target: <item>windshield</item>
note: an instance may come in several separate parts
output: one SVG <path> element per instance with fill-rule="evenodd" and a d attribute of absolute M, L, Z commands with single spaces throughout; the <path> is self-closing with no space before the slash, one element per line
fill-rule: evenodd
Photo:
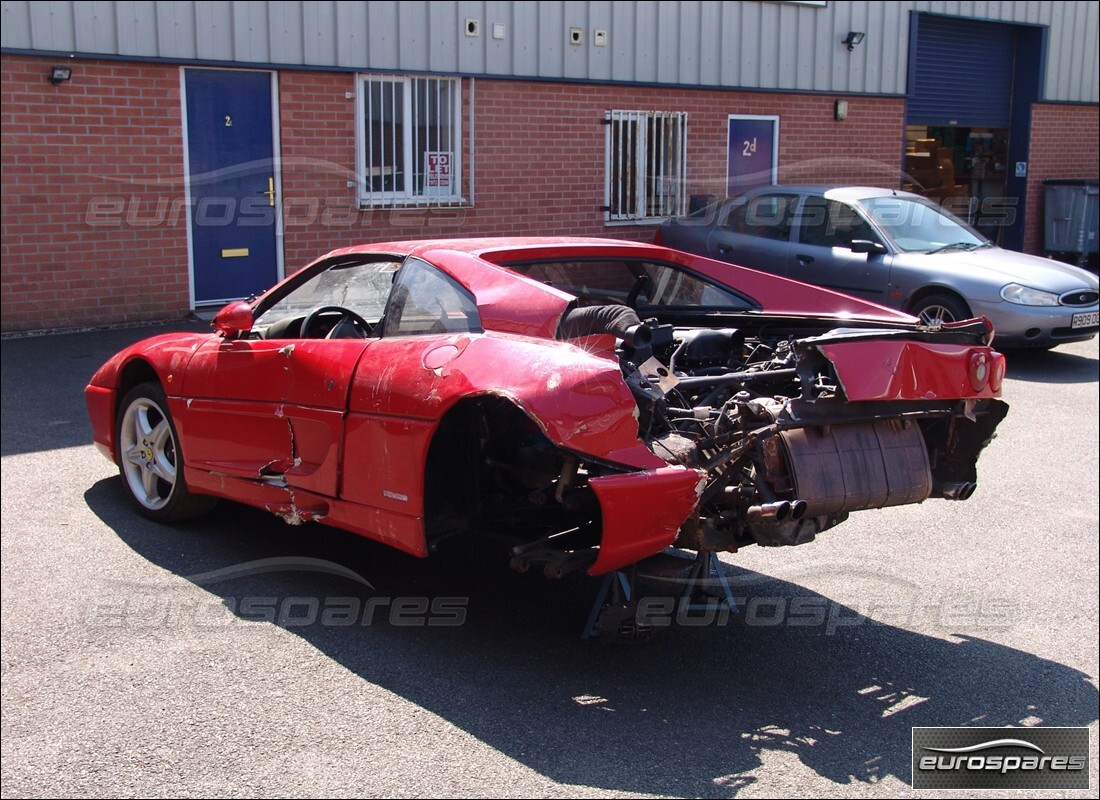
<path fill-rule="evenodd" d="M 968 249 L 986 244 L 986 239 L 957 218 L 931 202 L 896 196 L 867 198 L 859 202 L 867 214 L 888 237 L 899 250 L 908 252 L 919 251 L 927 252 L 954 246 Z"/>
<path fill-rule="evenodd" d="M 382 317 L 391 288 L 394 276 L 400 265 L 397 261 L 377 261 L 368 263 L 337 264 L 302 283 L 267 309 L 256 321 L 256 327 L 263 327 L 283 318 L 306 315 L 315 308 L 327 306 L 336 306 L 353 310 L 368 321 L 375 322 Z"/>

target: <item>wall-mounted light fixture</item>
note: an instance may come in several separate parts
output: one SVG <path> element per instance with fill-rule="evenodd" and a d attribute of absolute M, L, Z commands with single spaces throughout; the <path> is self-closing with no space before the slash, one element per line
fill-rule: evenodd
<path fill-rule="evenodd" d="M 49 81 L 54 85 L 58 85 L 63 82 L 70 80 L 72 76 L 72 70 L 70 67 L 62 66 L 52 66 L 49 76 Z"/>
<path fill-rule="evenodd" d="M 849 103 L 847 99 L 836 99 L 834 107 L 834 117 L 836 121 L 842 121 L 848 119 Z"/>
<path fill-rule="evenodd" d="M 853 51 L 854 47 L 862 42 L 865 36 L 865 32 L 850 31 L 842 42 L 842 44 L 846 45 L 848 50 Z"/>

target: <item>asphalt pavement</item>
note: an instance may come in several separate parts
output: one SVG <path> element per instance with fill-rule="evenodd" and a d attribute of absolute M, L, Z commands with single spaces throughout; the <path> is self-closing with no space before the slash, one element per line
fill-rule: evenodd
<path fill-rule="evenodd" d="M 92 372 L 117 349 L 148 334 L 202 325 L 179 325 L 8 339 L 2 341 L 2 532 L 1 536 L 2 796 L 508 796 L 875 797 L 922 796 L 910 788 L 910 737 L 913 726 L 1089 726 L 1093 790 L 1043 793 L 1052 797 L 1095 797 L 1097 783 L 1100 374 L 1097 340 L 1036 354 L 1011 355 L 1004 395 L 1013 408 L 979 464 L 979 488 L 973 499 L 863 512 L 808 545 L 724 555 L 742 610 L 737 616 L 681 620 L 643 644 L 607 645 L 578 637 L 599 582 L 578 576 L 553 583 L 537 573 L 514 574 L 491 548 L 459 549 L 422 561 L 319 524 L 292 526 L 260 511 L 224 503 L 209 517 L 171 528 L 147 522 L 128 507 L 116 470 L 92 446 L 81 393 Z M 1017 796 L 971 790 L 961 797 Z"/>

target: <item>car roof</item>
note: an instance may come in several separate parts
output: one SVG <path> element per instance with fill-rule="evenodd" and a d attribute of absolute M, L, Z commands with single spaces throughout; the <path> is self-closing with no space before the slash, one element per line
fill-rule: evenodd
<path fill-rule="evenodd" d="M 386 254 L 401 258 L 415 256 L 435 265 L 459 281 L 474 295 L 482 323 L 487 330 L 549 338 L 553 337 L 560 317 L 573 299 L 572 295 L 511 270 L 504 266 L 510 262 L 564 257 L 570 259 L 604 258 L 657 257 L 667 252 L 665 248 L 648 243 L 585 237 L 562 236 L 558 237 L 501 237 L 402 241 L 365 244 L 335 250 L 318 260 L 322 262 L 349 256 Z"/>
<path fill-rule="evenodd" d="M 560 316 L 574 297 L 568 293 L 507 268 L 509 263 L 566 257 L 570 259 L 648 257 L 676 264 L 743 292 L 760 304 L 762 312 L 795 315 L 834 315 L 893 323 L 912 320 L 908 315 L 863 300 L 799 282 L 650 243 L 588 237 L 558 236 L 550 237 L 503 237 L 398 241 L 358 245 L 335 250 L 318 260 L 314 265 L 348 256 L 388 254 L 396 257 L 417 256 L 443 269 L 474 294 L 485 329 L 552 339 Z"/>
<path fill-rule="evenodd" d="M 760 187 L 750 190 L 739 196 L 728 198 L 732 200 L 774 192 L 791 191 L 801 194 L 824 196 L 828 199 L 851 202 L 870 198 L 896 196 L 920 200 L 922 196 L 897 189 L 858 185 L 806 184 L 781 184 Z"/>
<path fill-rule="evenodd" d="M 472 255 L 493 262 L 522 258 L 525 253 L 551 248 L 572 248 L 582 250 L 631 250 L 654 252 L 653 244 L 623 240 L 573 236 L 553 236 L 549 237 L 492 237 L 397 241 L 357 245 L 336 250 L 324 257 L 373 253 L 390 253 L 403 256 L 414 255 L 425 257 L 430 253 L 459 253 Z"/>

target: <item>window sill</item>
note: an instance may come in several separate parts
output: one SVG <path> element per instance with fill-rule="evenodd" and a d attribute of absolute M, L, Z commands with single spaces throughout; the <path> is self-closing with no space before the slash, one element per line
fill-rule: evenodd
<path fill-rule="evenodd" d="M 359 199 L 358 204 L 360 210 L 451 208 L 468 208 L 474 206 L 467 198 L 460 196 L 449 196 L 447 197 L 394 198 L 374 199 Z"/>
<path fill-rule="evenodd" d="M 641 219 L 623 220 L 604 220 L 604 227 L 627 227 L 650 226 L 657 226 L 676 218 L 671 216 L 657 217 Z"/>

